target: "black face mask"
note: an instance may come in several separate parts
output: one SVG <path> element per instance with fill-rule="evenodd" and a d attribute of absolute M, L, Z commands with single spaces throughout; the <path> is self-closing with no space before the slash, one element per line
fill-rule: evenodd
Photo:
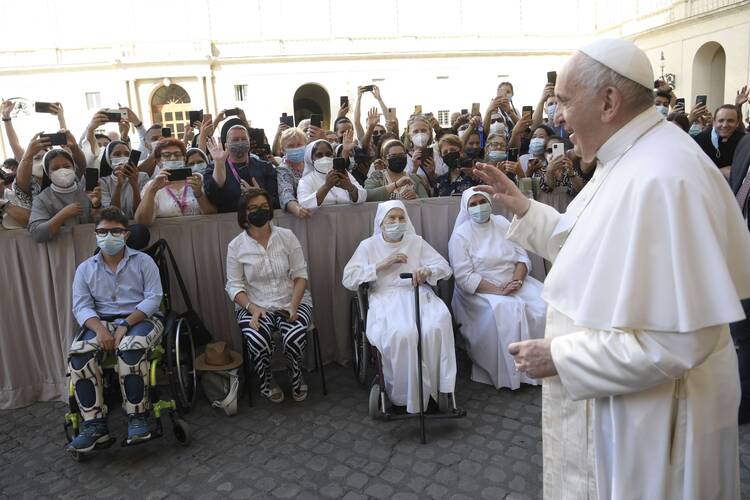
<path fill-rule="evenodd" d="M 482 158 L 483 152 L 481 148 L 466 148 L 465 153 L 466 157 L 474 159 L 478 159 Z"/>
<path fill-rule="evenodd" d="M 460 157 L 460 151 L 454 151 L 444 154 L 442 158 L 445 164 L 451 169 L 458 168 L 458 161 Z"/>
<path fill-rule="evenodd" d="M 395 156 L 388 159 L 388 169 L 394 173 L 398 173 L 402 172 L 405 168 L 407 164 L 407 158 L 404 156 Z"/>
<path fill-rule="evenodd" d="M 271 210 L 262 208 L 247 214 L 247 221 L 251 224 L 256 227 L 262 227 L 272 218 L 272 214 Z"/>

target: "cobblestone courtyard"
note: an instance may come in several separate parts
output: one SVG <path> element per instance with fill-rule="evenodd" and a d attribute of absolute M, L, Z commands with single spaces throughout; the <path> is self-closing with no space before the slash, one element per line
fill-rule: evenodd
<path fill-rule="evenodd" d="M 367 415 L 367 393 L 355 382 L 351 369 L 329 365 L 327 372 L 329 395 L 323 398 L 316 373 L 306 376 L 312 388 L 309 400 L 301 404 L 289 399 L 279 406 L 255 398 L 256 408 L 249 409 L 243 396 L 239 415 L 228 419 L 215 412 L 203 399 L 186 418 L 192 427 L 193 443 L 186 449 L 175 443 L 168 423 L 166 438 L 123 450 L 118 444 L 83 463 L 75 463 L 63 449 L 62 416 L 66 408 L 60 403 L 39 403 L 24 409 L 0 412 L 0 498 L 286 498 L 405 499 L 428 498 L 467 499 L 540 498 L 541 486 L 540 388 L 527 386 L 516 392 L 500 391 L 469 381 L 465 372 L 459 376 L 457 395 L 469 414 L 465 419 L 428 422 L 428 445 L 419 444 L 418 421 L 387 422 L 371 421 Z M 743 497 L 750 498 L 750 424 L 740 429 Z M 125 416 L 119 408 L 110 415 L 110 430 L 120 438 L 125 432 Z"/>

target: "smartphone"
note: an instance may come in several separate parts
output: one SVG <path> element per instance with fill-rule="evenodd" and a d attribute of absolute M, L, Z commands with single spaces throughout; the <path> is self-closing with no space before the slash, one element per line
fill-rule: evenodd
<path fill-rule="evenodd" d="M 85 168 L 85 191 L 90 192 L 94 190 L 98 186 L 99 180 L 99 170 L 96 168 Z"/>
<path fill-rule="evenodd" d="M 677 106 L 682 106 L 684 110 L 685 106 L 685 99 L 683 98 L 677 98 L 675 104 Z"/>
<path fill-rule="evenodd" d="M 256 148 L 262 147 L 265 143 L 265 136 L 264 129 L 251 128 L 248 132 L 249 132 L 249 136 L 250 140 L 254 142 Z"/>
<path fill-rule="evenodd" d="M 333 158 L 333 170 L 334 170 L 341 173 L 346 173 L 347 169 L 347 166 L 348 158 L 344 158 L 336 157 L 337 158 Z"/>
<path fill-rule="evenodd" d="M 518 156 L 519 151 L 518 148 L 512 148 L 508 150 L 507 162 L 508 161 L 515 162 L 519 161 L 518 160 L 519 154 Z"/>
<path fill-rule="evenodd" d="M 422 106 L 420 105 L 415 105 L 414 109 L 414 113 L 417 114 L 422 114 Z"/>
<path fill-rule="evenodd" d="M 203 120 L 203 113 L 202 109 L 197 111 L 190 111 L 188 112 L 190 125 L 192 126 L 193 123 L 198 122 L 202 122 Z"/>
<path fill-rule="evenodd" d="M 395 118 L 396 114 L 396 108 L 388 108 L 388 112 L 389 114 L 391 119 Z"/>
<path fill-rule="evenodd" d="M 294 118 L 295 117 L 284 114 L 280 117 L 280 123 L 284 123 L 290 127 L 294 127 Z"/>
<path fill-rule="evenodd" d="M 480 108 L 480 103 L 472 103 L 472 109 L 471 111 L 473 115 L 481 113 Z"/>
<path fill-rule="evenodd" d="M 349 105 L 349 101 L 348 96 L 340 96 L 340 106 L 341 108 L 348 107 Z"/>
<path fill-rule="evenodd" d="M 225 113 L 224 113 L 226 117 L 235 116 L 237 116 L 239 113 L 239 108 L 233 108 L 225 110 Z"/>
<path fill-rule="evenodd" d="M 465 115 L 468 114 L 468 109 L 464 108 L 465 109 L 461 109 L 461 115 Z"/>
<path fill-rule="evenodd" d="M 132 149 L 130 153 L 128 163 L 129 163 L 137 167 L 140 159 L 141 153 L 141 151 L 136 149 Z"/>
<path fill-rule="evenodd" d="M 40 139 L 46 139 L 50 140 L 52 146 L 59 145 L 67 145 L 67 135 L 63 132 L 57 132 L 59 133 L 43 134 L 40 135 Z"/>
<path fill-rule="evenodd" d="M 522 116 L 526 116 L 531 117 L 533 113 L 533 109 L 532 106 L 523 106 L 522 109 Z"/>
<path fill-rule="evenodd" d="M 552 158 L 556 158 L 560 156 L 563 156 L 565 151 L 564 148 L 564 143 L 556 143 L 552 145 Z"/>
<path fill-rule="evenodd" d="M 374 85 L 366 85 L 368 86 L 363 86 L 362 88 L 364 92 L 372 92 L 374 89 Z"/>
<path fill-rule="evenodd" d="M 51 109 L 52 103 L 46 102 L 35 102 L 35 112 L 40 113 L 52 113 Z"/>
<path fill-rule="evenodd" d="M 556 78 L 557 76 L 556 71 L 548 71 L 547 74 L 547 79 L 548 83 L 555 85 L 556 83 Z"/>
<path fill-rule="evenodd" d="M 320 128 L 322 125 L 322 116 L 319 114 L 314 114 L 314 113 L 310 115 L 310 124 L 313 126 Z"/>
<path fill-rule="evenodd" d="M 425 147 L 421 148 L 421 159 L 429 158 L 431 160 L 435 159 L 434 158 L 434 150 L 430 147 Z"/>
<path fill-rule="evenodd" d="M 161 131 L 161 136 L 164 138 L 168 138 L 172 136 L 172 132 L 171 128 L 167 127 L 163 127 Z"/>
<path fill-rule="evenodd" d="M 707 103 L 707 96 L 705 95 L 698 95 L 696 98 L 696 105 L 701 105 L 701 104 L 705 106 Z"/>
<path fill-rule="evenodd" d="M 167 170 L 168 174 L 168 179 L 171 183 L 171 181 L 178 181 L 185 180 L 192 175 L 192 168 L 180 168 L 176 169 Z"/>

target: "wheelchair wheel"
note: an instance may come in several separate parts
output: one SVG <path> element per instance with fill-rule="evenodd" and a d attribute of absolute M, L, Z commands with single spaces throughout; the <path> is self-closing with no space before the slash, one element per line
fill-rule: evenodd
<path fill-rule="evenodd" d="M 191 409 L 196 397 L 197 376 L 193 364 L 195 356 L 195 350 L 192 333 L 188 323 L 184 318 L 179 318 L 175 324 L 173 333 L 169 334 L 167 340 L 167 361 L 170 375 L 169 380 L 173 395 L 180 411 L 185 414 Z"/>
<path fill-rule="evenodd" d="M 183 446 L 187 447 L 190 443 L 191 439 L 191 435 L 189 426 L 186 421 L 181 418 L 177 417 L 173 419 L 173 430 L 174 436 L 177 442 Z"/>
<path fill-rule="evenodd" d="M 371 386 L 370 390 L 368 406 L 368 413 L 371 419 L 376 419 L 381 415 L 380 406 L 380 385 L 376 383 Z"/>
<path fill-rule="evenodd" d="M 370 347 L 365 334 L 364 322 L 361 316 L 360 310 L 360 306 L 358 298 L 354 297 L 351 302 L 350 316 L 351 320 L 352 344 L 352 363 L 356 378 L 360 384 L 366 387 L 372 378 L 372 373 L 370 355 Z"/>

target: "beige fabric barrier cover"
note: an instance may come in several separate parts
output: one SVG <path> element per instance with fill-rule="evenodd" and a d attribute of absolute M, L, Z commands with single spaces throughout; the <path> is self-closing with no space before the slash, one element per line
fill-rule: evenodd
<path fill-rule="evenodd" d="M 0 409 L 20 407 L 42 400 L 67 399 L 66 357 L 76 326 L 71 310 L 71 285 L 77 265 L 92 254 L 95 244 L 93 225 L 82 225 L 63 230 L 56 240 L 46 244 L 35 244 L 26 230 L 0 231 L 1 278 L 3 288 L 0 324 Z M 307 222 L 278 210 L 274 215 L 275 224 L 292 229 L 300 240 L 307 259 L 316 325 L 320 333 L 324 362 L 348 363 L 350 356 L 349 308 L 351 294 L 341 286 L 342 271 L 360 241 L 370 236 L 377 203 L 366 203 L 361 205 L 328 207 L 319 211 Z M 233 315 L 233 306 L 224 290 L 227 243 L 239 233 L 235 213 L 221 215 L 160 219 L 151 227 L 152 242 L 165 238 L 172 249 L 196 311 L 216 339 L 226 341 L 236 350 L 240 349 L 239 331 Z M 407 209 L 417 231 L 447 259 L 448 243 L 458 211 L 459 197 L 407 201 Z M 173 276 L 172 283 L 174 307 L 178 313 L 186 310 Z M 532 275 L 543 280 L 544 271 L 540 258 L 532 257 Z"/>

